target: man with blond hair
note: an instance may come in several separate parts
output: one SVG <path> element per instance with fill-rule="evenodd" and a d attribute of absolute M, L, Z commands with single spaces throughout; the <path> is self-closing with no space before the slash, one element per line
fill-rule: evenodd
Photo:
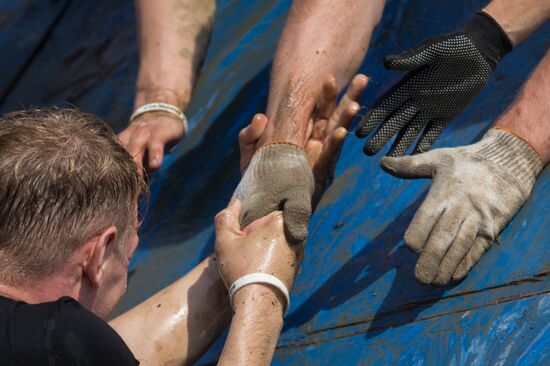
<path fill-rule="evenodd" d="M 35 109 L 7 114 L 0 121 L 0 365 L 153 365 L 192 362 L 215 338 L 232 317 L 225 285 L 218 272 L 214 256 L 208 257 L 186 276 L 135 308 L 115 319 L 110 325 L 103 320 L 107 318 L 124 292 L 127 284 L 127 269 L 138 242 L 138 199 L 148 191 L 138 165 L 118 141 L 110 128 L 95 116 L 71 109 Z M 256 285 L 239 291 L 235 296 L 241 306 L 251 307 L 265 314 L 266 306 L 248 295 L 268 297 L 272 317 L 262 317 L 268 326 L 283 311 L 284 298 L 276 290 Z M 234 255 L 223 246 L 234 245 L 235 239 L 223 230 L 231 215 L 221 215 L 219 236 L 227 239 L 225 244 L 218 243 L 218 250 L 228 255 L 220 255 L 228 282 L 235 274 L 250 271 L 247 265 L 228 257 Z M 276 214 L 259 222 L 252 234 L 269 232 L 270 236 L 282 234 L 282 223 Z M 295 258 L 283 235 L 279 235 L 277 252 Z M 293 272 L 281 273 L 268 260 L 264 267 L 282 278 L 293 278 Z M 243 253 L 248 252 L 249 234 L 243 232 L 237 239 Z M 244 315 L 253 320 L 258 313 L 249 311 Z M 194 288 L 192 299 L 188 296 L 190 287 Z M 240 324 L 236 324 L 233 331 L 239 333 Z"/>

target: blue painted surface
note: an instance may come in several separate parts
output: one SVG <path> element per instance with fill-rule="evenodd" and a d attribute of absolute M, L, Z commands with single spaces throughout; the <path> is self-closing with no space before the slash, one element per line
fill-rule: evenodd
<path fill-rule="evenodd" d="M 413 269 L 418 256 L 403 247 L 403 233 L 430 186 L 428 181 L 403 181 L 387 175 L 377 166 L 380 155 L 368 159 L 361 152 L 363 142 L 351 137 L 345 142 L 335 179 L 313 216 L 304 262 L 292 294 L 292 304 L 275 356 L 274 365 L 330 364 L 343 365 L 365 364 L 442 365 L 484 364 L 491 365 L 550 365 L 550 200 L 549 196 L 550 170 L 546 169 L 537 181 L 532 196 L 500 236 L 500 244 L 493 247 L 461 284 L 440 289 L 420 285 L 414 280 Z M 161 170 L 153 176 L 151 204 L 141 237 L 141 245 L 132 266 L 129 287 L 119 311 L 126 310 L 184 274 L 213 250 L 212 217 L 225 205 L 239 179 L 237 133 L 256 113 L 265 109 L 271 60 L 291 1 L 250 1 L 220 0 L 211 43 L 189 110 L 191 133 L 166 160 Z M 6 111 L 32 105 L 71 103 L 102 116 L 120 131 L 131 111 L 137 60 L 132 0 L 23 2 L 0 1 L 0 10 L 10 9 L 11 15 L 0 17 L 3 76 L 0 89 L 4 96 L 0 109 Z M 361 70 L 372 78 L 362 103 L 367 106 L 401 75 L 383 70 L 382 56 L 405 49 L 432 35 L 451 30 L 466 22 L 486 1 L 390 0 Z M 445 132 L 437 146 L 457 146 L 475 141 L 510 103 L 528 75 L 550 45 L 550 23 L 546 25 L 503 60 L 489 85 Z M 197 364 L 214 363 L 223 343 L 222 337 Z M 31 19 L 36 31 L 34 37 L 21 41 Z M 15 59 L 6 55 L 23 55 Z"/>

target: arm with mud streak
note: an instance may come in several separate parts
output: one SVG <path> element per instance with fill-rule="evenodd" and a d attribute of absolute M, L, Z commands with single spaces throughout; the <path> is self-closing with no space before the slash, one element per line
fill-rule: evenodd
<path fill-rule="evenodd" d="M 366 53 L 373 30 L 380 20 L 385 0 L 295 0 L 292 5 L 274 60 L 268 100 L 267 114 L 269 121 L 266 131 L 257 146 L 261 146 L 272 141 L 284 141 L 304 146 L 307 139 L 308 121 L 322 90 L 322 85 L 327 75 L 335 75 L 338 92 L 347 84 L 360 65 Z"/>
<path fill-rule="evenodd" d="M 137 80 L 134 107 L 136 109 L 145 104 L 157 102 L 169 103 L 184 111 L 190 101 L 193 87 L 198 75 L 200 65 L 205 55 L 216 5 L 214 0 L 135 0 L 140 56 L 140 62 Z M 137 161 L 151 169 L 156 169 L 160 167 L 166 147 L 179 141 L 185 133 L 181 121 L 172 115 L 161 111 L 155 111 L 141 115 L 119 135 L 120 140 Z M 148 154 L 148 161 L 143 161 L 145 154 Z"/>
<path fill-rule="evenodd" d="M 231 321 L 229 335 L 220 360 L 221 365 L 266 365 L 270 363 L 283 323 L 283 306 L 286 300 L 276 289 L 259 284 L 252 284 L 237 292 L 234 298 L 235 314 L 231 308 L 226 286 L 220 276 L 217 266 L 218 260 L 228 284 L 245 274 L 263 270 L 268 273 L 273 273 L 283 281 L 288 288 L 292 287 L 298 264 L 297 246 L 290 247 L 284 237 L 280 213 L 275 213 L 254 223 L 242 236 L 236 223 L 234 230 L 226 225 L 227 219 L 217 218 L 217 250 L 225 247 L 225 251 L 219 253 L 217 261 L 213 255 L 207 258 L 186 275 L 140 304 L 112 320 L 110 324 L 122 338 L 143 366 L 191 364 L 201 356 Z M 271 256 L 266 257 L 257 254 L 267 246 L 267 241 L 273 246 Z M 233 216 L 233 222 L 237 222 L 238 214 Z M 222 216 L 228 217 L 224 210 Z M 235 246 L 240 250 L 233 250 Z"/>
<path fill-rule="evenodd" d="M 169 103 L 173 103 L 182 109 L 186 107 L 190 99 L 193 85 L 197 77 L 197 73 L 200 62 L 204 56 L 208 42 L 215 6 L 215 0 L 136 0 L 136 5 L 139 41 L 140 55 L 140 63 L 136 89 L 135 107 L 150 102 L 163 101 Z"/>
<path fill-rule="evenodd" d="M 285 301 L 281 294 L 268 286 L 256 284 L 245 287 L 236 293 L 234 298 L 235 306 L 235 314 L 232 319 L 228 336 L 217 366 L 227 366 L 244 365 L 253 366 L 270 365 L 272 360 L 280 333 L 283 326 L 283 305 Z"/>
<path fill-rule="evenodd" d="M 203 354 L 228 324 L 231 318 L 232 312 L 228 299 L 227 290 L 218 273 L 215 261 L 212 256 L 206 259 L 185 276 L 125 313 L 112 320 L 110 324 L 124 340 L 140 363 L 142 365 L 191 364 Z"/>

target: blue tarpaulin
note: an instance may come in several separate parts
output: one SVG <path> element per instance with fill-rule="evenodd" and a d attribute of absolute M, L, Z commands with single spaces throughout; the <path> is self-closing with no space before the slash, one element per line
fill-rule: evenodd
<path fill-rule="evenodd" d="M 528 201 L 502 233 L 497 242 L 462 283 L 441 289 L 419 284 L 413 276 L 417 255 L 404 247 L 403 234 L 429 187 L 429 180 L 409 181 L 393 178 L 381 170 L 378 161 L 385 151 L 372 158 L 362 154 L 363 142 L 351 136 L 346 140 L 333 182 L 314 213 L 302 268 L 292 293 L 292 303 L 274 358 L 274 365 L 359 365 L 550 365 L 550 172 L 547 168 L 539 178 Z M 291 1 L 219 0 L 209 51 L 187 113 L 190 118 L 190 134 L 165 160 L 162 168 L 151 177 L 151 202 L 141 234 L 141 243 L 131 267 L 129 286 L 118 311 L 124 311 L 176 280 L 212 252 L 214 240 L 212 223 L 215 213 L 224 207 L 239 179 L 237 133 L 257 113 L 265 110 L 271 62 Z M 0 110 L 4 112 L 34 105 L 71 104 L 104 117 L 118 132 L 124 127 L 131 112 L 138 61 L 133 0 L 84 1 L 70 0 L 0 0 Z M 389 0 L 360 71 L 372 77 L 361 104 L 368 106 L 401 75 L 383 69 L 382 56 L 411 48 L 430 35 L 450 31 L 467 21 L 487 1 Z M 501 61 L 489 85 L 446 130 L 435 146 L 457 146 L 475 142 L 507 106 L 550 45 L 550 24 L 546 24 Z M 223 344 L 223 336 L 197 364 L 214 364 Z"/>

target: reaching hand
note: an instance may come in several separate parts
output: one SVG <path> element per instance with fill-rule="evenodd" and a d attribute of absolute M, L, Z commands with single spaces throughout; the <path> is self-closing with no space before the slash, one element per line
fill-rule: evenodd
<path fill-rule="evenodd" d="M 145 166 L 147 163 L 147 168 L 151 170 L 158 169 L 161 165 L 163 158 L 165 149 L 177 143 L 182 137 L 184 133 L 182 123 L 176 117 L 164 112 L 149 112 L 139 117 L 134 121 L 123 131 L 118 136 L 120 140 L 129 152 L 139 164 Z M 146 163 L 144 160 L 146 154 L 148 158 Z"/>
<path fill-rule="evenodd" d="M 289 246 L 285 238 L 282 215 L 280 211 L 273 212 L 266 216 L 255 221 L 241 231 L 239 220 L 241 205 L 240 200 L 232 200 L 228 206 L 216 216 L 216 254 L 219 272 L 227 287 L 228 287 L 239 278 L 251 273 L 259 272 L 273 275 L 282 281 L 288 289 L 292 287 L 302 253 L 303 247 L 297 245 Z M 266 248 L 269 248 L 269 255 L 266 255 Z"/>
<path fill-rule="evenodd" d="M 460 280 L 465 277 L 528 198 L 536 178 L 542 169 L 542 162 L 536 152 L 525 142 L 511 133 L 496 129 L 490 129 L 479 143 L 463 147 L 436 149 L 427 153 L 406 157 L 384 157 L 381 161 L 382 168 L 392 175 L 403 178 L 433 178 L 432 184 L 427 197 L 415 215 L 405 234 L 405 241 L 408 246 L 421 254 L 416 266 L 415 275 L 420 282 L 441 285 L 447 284 L 451 279 Z"/>
<path fill-rule="evenodd" d="M 398 71 L 408 71 L 402 80 L 385 93 L 363 117 L 356 131 L 357 137 L 366 138 L 376 129 L 365 145 L 364 152 L 368 155 L 374 155 L 397 133 L 399 133 L 388 155 L 393 156 L 404 155 L 417 137 L 422 134 L 412 154 L 428 151 L 450 120 L 454 119 L 466 106 L 486 85 L 499 60 L 512 48 L 511 42 L 497 23 L 487 14 L 480 12 L 460 30 L 428 39 L 419 46 L 403 53 L 385 58 L 384 65 L 387 69 Z"/>
<path fill-rule="evenodd" d="M 260 154 L 254 154 L 255 146 L 267 124 L 267 117 L 262 114 L 256 115 L 249 126 L 243 129 L 238 137 L 241 151 L 241 171 L 246 172 L 234 196 L 243 200 L 245 208 L 240 221 L 244 227 L 256 219 L 278 209 L 284 209 L 285 227 L 292 241 L 302 242 L 307 235 L 307 227 L 311 213 L 311 199 L 314 195 L 314 203 L 319 198 L 326 184 L 331 178 L 343 141 L 348 133 L 347 128 L 360 109 L 357 101 L 367 84 L 367 76 L 357 75 L 352 81 L 346 93 L 336 107 L 337 90 L 334 78 L 329 78 L 324 85 L 322 95 L 315 113 L 311 119 L 309 137 L 304 150 L 292 145 L 274 144 L 271 151 L 276 151 L 270 162 L 263 162 L 260 168 L 259 157 L 264 158 L 262 150 L 267 149 L 270 145 L 259 150 Z M 258 187 L 262 187 L 259 179 L 264 179 L 267 192 L 255 192 L 249 188 L 254 184 Z M 289 168 L 288 163 L 294 161 L 295 169 Z M 273 169 L 274 164 L 279 164 L 282 169 Z M 254 170 L 247 169 L 252 160 Z M 276 150 L 285 150 L 286 158 L 282 157 L 284 152 Z M 285 170 L 288 176 L 282 175 Z M 247 191 L 251 193 L 247 198 Z"/>
<path fill-rule="evenodd" d="M 348 128 L 360 109 L 359 99 L 368 84 L 368 78 L 364 75 L 358 74 L 352 80 L 348 88 L 336 107 L 337 91 L 335 78 L 329 78 L 324 85 L 322 97 L 318 107 L 318 113 L 311 121 L 312 131 L 306 144 L 305 149 L 309 164 L 312 169 L 315 181 L 315 191 L 313 199 L 314 206 L 318 201 L 326 186 L 332 181 L 335 166 L 338 159 L 344 141 L 348 134 Z"/>

